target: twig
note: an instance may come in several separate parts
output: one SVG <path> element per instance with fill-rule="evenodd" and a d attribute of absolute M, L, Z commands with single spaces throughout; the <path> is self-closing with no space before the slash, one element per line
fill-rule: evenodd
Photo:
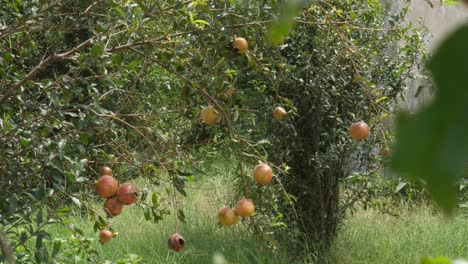
<path fill-rule="evenodd" d="M 7 263 L 11 264 L 14 263 L 14 257 L 13 255 L 11 246 L 9 245 L 5 236 L 2 232 L 0 235 L 0 247 L 2 254 L 5 258 L 7 262 Z"/>
<path fill-rule="evenodd" d="M 197 85 L 189 79 L 186 77 L 171 69 L 166 65 L 157 59 L 153 57 L 133 48 L 131 48 L 131 50 L 144 57 L 149 59 L 157 64 L 169 72 L 174 74 L 185 82 L 192 87 L 195 87 L 200 94 L 213 104 L 218 111 L 220 111 L 221 114 L 225 120 L 228 127 L 229 133 L 231 138 L 234 138 L 235 136 L 234 130 L 230 119 L 222 107 L 218 102 L 213 96 L 209 94 L 205 88 L 197 84 Z"/>
<path fill-rule="evenodd" d="M 159 160 L 161 165 L 168 174 L 169 172 L 169 171 L 162 161 L 162 160 L 159 154 L 156 150 L 153 144 L 149 138 L 137 128 L 129 123 L 121 119 L 114 115 L 104 114 L 97 113 L 97 112 L 90 108 L 89 108 L 91 112 L 92 112 L 98 116 L 100 117 L 104 117 L 113 119 L 118 121 L 133 129 L 134 130 L 147 141 L 154 154 L 158 160 Z"/>
<path fill-rule="evenodd" d="M 81 49 L 90 46 L 92 38 L 90 38 L 77 46 L 66 52 L 58 54 L 54 54 L 50 55 L 45 59 L 43 60 L 35 67 L 24 77 L 19 81 L 9 90 L 0 98 L 0 105 L 4 102 L 10 97 L 16 93 L 26 82 L 32 79 L 39 73 L 43 71 L 50 63 L 63 60 L 69 57 L 74 54 Z"/>
<path fill-rule="evenodd" d="M 116 46 L 106 49 L 105 52 L 109 52 L 110 53 L 121 50 L 129 49 L 133 47 L 148 45 L 154 45 L 159 42 L 169 40 L 173 38 L 185 35 L 193 34 L 199 32 L 204 32 L 213 30 L 211 29 L 204 29 L 202 30 L 194 30 L 176 33 L 163 36 L 153 39 L 146 40 L 130 43 L 124 45 Z M 272 20 L 267 20 L 265 21 L 258 21 L 247 23 L 237 24 L 222 26 L 222 28 L 237 28 L 247 26 L 260 25 L 272 22 Z"/>

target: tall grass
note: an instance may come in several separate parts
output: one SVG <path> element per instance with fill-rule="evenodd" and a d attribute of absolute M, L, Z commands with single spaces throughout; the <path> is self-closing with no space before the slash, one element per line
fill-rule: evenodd
<path fill-rule="evenodd" d="M 290 252 L 288 245 L 291 241 L 285 239 L 279 243 L 280 247 L 276 254 L 271 253 L 249 230 L 246 225 L 241 222 L 232 227 L 218 227 L 216 216 L 218 209 L 234 199 L 234 169 L 229 162 L 216 159 L 207 162 L 204 169 L 208 174 L 196 176 L 197 182 L 189 184 L 187 198 L 180 199 L 179 206 L 185 211 L 186 224 L 179 224 L 179 231 L 186 240 L 186 247 L 178 254 L 167 249 L 167 237 L 175 231 L 174 217 L 168 216 L 160 223 L 153 223 L 145 220 L 142 211 L 135 205 L 125 207 L 123 213 L 114 219 L 113 228 L 120 233 L 116 238 L 104 245 L 99 245 L 97 235 L 92 228 L 93 223 L 85 217 L 77 216 L 70 216 L 70 222 L 83 229 L 86 237 L 94 238 L 90 245 L 97 250 L 102 263 L 117 263 L 119 259 L 129 259 L 130 255 L 144 263 L 164 264 L 169 263 L 219 264 L 228 263 L 249 264 L 264 263 L 273 264 L 290 263 L 291 253 L 296 260 L 300 252 Z M 296 263 L 340 263 L 347 264 L 370 263 L 418 263 L 421 257 L 442 255 L 468 258 L 468 219 L 463 214 L 448 220 L 436 215 L 427 207 L 411 211 L 402 208 L 398 218 L 370 210 L 360 211 L 344 222 L 330 251 L 328 260 L 318 260 L 312 256 L 302 258 Z M 67 229 L 54 226 L 51 230 L 53 237 L 67 239 L 72 235 Z M 84 263 L 64 255 L 59 263 Z M 138 179 L 138 186 L 150 186 L 144 180 Z M 95 206 L 101 211 L 102 201 Z M 126 260 L 119 263 L 127 263 L 131 260 Z M 218 259 L 226 259 L 224 263 Z"/>
<path fill-rule="evenodd" d="M 447 218 L 433 212 L 431 208 L 424 207 L 411 211 L 402 208 L 398 217 L 391 216 L 371 210 L 359 212 L 347 220 L 340 230 L 331 251 L 331 256 L 338 263 L 356 264 L 361 263 L 377 263 L 381 264 L 390 263 L 409 264 L 420 263 L 421 258 L 425 256 L 447 256 L 453 258 L 468 258 L 468 219 L 466 215 L 460 214 L 452 218 Z"/>
<path fill-rule="evenodd" d="M 167 239 L 175 230 L 174 216 L 170 215 L 158 223 L 145 220 L 143 212 L 136 205 L 125 206 L 122 214 L 114 218 L 112 227 L 120 233 L 115 239 L 103 245 L 99 245 L 97 234 L 92 230 L 93 224 L 90 220 L 78 216 L 72 217 L 71 222 L 84 230 L 86 236 L 95 238 L 92 245 L 97 251 L 102 259 L 113 263 L 120 259 L 128 258 L 129 254 L 135 255 L 143 259 L 142 263 L 155 263 L 160 264 L 171 263 L 213 263 L 213 259 L 218 259 L 218 263 L 224 263 L 219 259 L 225 259 L 227 263 L 287 263 L 285 256 L 280 253 L 274 255 L 266 249 L 263 242 L 258 240 L 249 230 L 248 226 L 240 221 L 234 227 L 218 227 L 217 222 L 217 210 L 234 200 L 234 169 L 229 163 L 220 161 L 215 159 L 207 163 L 204 168 L 208 175 L 200 175 L 196 177 L 197 181 L 188 185 L 186 198 L 179 199 L 178 204 L 179 208 L 184 210 L 186 223 L 179 223 L 179 233 L 186 239 L 186 246 L 181 252 L 177 253 L 170 251 L 167 246 Z M 63 228 L 54 227 L 52 231 L 55 236 L 63 237 L 72 235 Z M 139 186 L 150 186 L 140 179 L 136 181 Z M 95 206 L 98 211 L 102 210 L 102 202 Z M 164 185 L 157 190 L 163 192 Z M 62 263 L 68 263 L 65 258 Z M 72 259 L 69 263 L 75 263 Z"/>

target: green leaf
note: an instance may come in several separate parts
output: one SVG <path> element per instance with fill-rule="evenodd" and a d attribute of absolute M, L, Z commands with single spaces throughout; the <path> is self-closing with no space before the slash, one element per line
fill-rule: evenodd
<path fill-rule="evenodd" d="M 445 257 L 429 258 L 431 257 L 425 257 L 421 260 L 421 264 L 451 264 L 452 262 L 449 258 Z"/>
<path fill-rule="evenodd" d="M 39 234 L 36 239 L 36 243 L 35 245 L 37 250 L 38 250 L 42 247 L 43 243 L 41 242 L 43 242 L 43 238 L 44 238 L 42 234 L 43 233 L 39 233 Z"/>
<path fill-rule="evenodd" d="M 103 54 L 105 49 L 104 45 L 94 45 L 91 49 L 91 53 L 92 57 L 96 57 L 95 58 L 99 57 Z"/>
<path fill-rule="evenodd" d="M 303 5 L 304 1 L 300 0 L 290 0 L 285 2 L 285 4 L 280 8 L 281 12 L 278 20 L 272 25 L 269 31 L 269 38 L 272 43 L 281 43 L 284 37 L 290 32 L 294 25 L 294 19 L 298 14 L 301 6 Z"/>
<path fill-rule="evenodd" d="M 158 197 L 157 193 L 153 193 L 152 196 L 152 202 L 153 206 L 158 206 Z"/>
<path fill-rule="evenodd" d="M 71 199 L 73 202 L 75 204 L 79 207 L 81 207 L 81 201 L 77 198 L 72 196 Z"/>
<path fill-rule="evenodd" d="M 194 24 L 202 24 L 209 25 L 209 23 L 207 21 L 198 19 L 191 22 Z"/>
<path fill-rule="evenodd" d="M 395 190 L 395 194 L 396 193 L 403 189 L 407 184 L 407 182 L 400 181 L 397 186 Z"/>
<path fill-rule="evenodd" d="M 185 215 L 183 211 L 179 209 L 178 212 L 178 218 L 182 223 L 186 223 L 185 219 Z"/>
<path fill-rule="evenodd" d="M 468 61 L 468 54 L 465 49 L 468 42 L 468 25 L 465 25 L 451 35 L 445 40 L 429 62 L 428 66 L 433 76 L 437 89 L 433 102 L 413 116 L 401 114 L 397 120 L 396 135 L 397 139 L 392 163 L 393 168 L 398 172 L 410 178 L 419 178 L 427 182 L 429 191 L 436 203 L 449 214 L 457 204 L 456 185 L 457 177 L 461 174 L 468 161 L 468 77 L 466 65 Z"/>
<path fill-rule="evenodd" d="M 144 207 L 143 212 L 144 210 L 144 215 L 146 221 L 147 219 L 147 221 L 151 219 L 151 212 L 149 207 Z"/>
<path fill-rule="evenodd" d="M 60 240 L 55 240 L 53 246 L 51 254 L 53 258 L 54 256 L 55 258 L 55 256 L 60 250 L 62 244 Z"/>
<path fill-rule="evenodd" d="M 30 144 L 30 143 L 27 139 L 23 138 L 22 138 L 19 140 L 21 144 L 24 148 L 27 148 Z"/>
<path fill-rule="evenodd" d="M 40 226 L 42 224 L 43 220 L 43 214 L 42 210 L 38 210 L 40 211 L 38 212 L 36 218 L 36 222 L 37 226 Z"/>
<path fill-rule="evenodd" d="M 187 182 L 191 183 L 195 182 L 195 178 L 192 176 L 188 176 L 187 178 Z"/>

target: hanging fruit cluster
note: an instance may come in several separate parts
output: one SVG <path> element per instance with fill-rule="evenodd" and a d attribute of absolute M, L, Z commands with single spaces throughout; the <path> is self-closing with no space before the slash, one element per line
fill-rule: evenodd
<path fill-rule="evenodd" d="M 140 192 L 137 186 L 131 183 L 126 183 L 119 185 L 118 181 L 113 177 L 112 169 L 106 166 L 102 166 L 99 171 L 99 179 L 95 181 L 93 185 L 96 192 L 100 197 L 106 199 L 103 207 L 105 212 L 108 217 L 113 217 L 121 214 L 124 205 L 130 205 L 134 203 L 138 200 L 139 194 Z M 116 234 L 109 230 L 100 230 L 100 242 L 103 244 L 111 240 Z"/>

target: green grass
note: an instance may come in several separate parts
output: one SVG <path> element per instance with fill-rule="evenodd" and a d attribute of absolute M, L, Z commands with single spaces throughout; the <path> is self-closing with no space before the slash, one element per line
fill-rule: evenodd
<path fill-rule="evenodd" d="M 108 260 L 113 263 L 120 259 L 127 258 L 129 254 L 137 255 L 144 260 L 140 263 L 213 263 L 214 256 L 223 257 L 229 263 L 288 263 L 284 256 L 271 254 L 249 231 L 247 225 L 241 222 L 232 227 L 218 227 L 217 222 L 217 210 L 226 204 L 234 201 L 235 197 L 233 188 L 234 169 L 219 163 L 205 167 L 211 176 L 199 178 L 196 183 L 191 183 L 187 189 L 187 198 L 181 198 L 178 203 L 184 211 L 187 224 L 179 223 L 179 233 L 186 239 L 186 246 L 179 254 L 168 250 L 167 239 L 175 230 L 174 216 L 166 216 L 164 220 L 158 223 L 146 221 L 142 210 L 135 205 L 125 206 L 122 214 L 114 218 L 113 227 L 120 235 L 104 245 L 98 243 L 97 233 L 92 229 L 94 223 L 78 216 L 72 217 L 70 221 L 83 230 L 86 236 L 95 238 L 92 243 L 92 247 L 96 248 L 102 260 Z M 54 237 L 66 237 L 72 234 L 64 228 L 54 227 L 50 231 L 54 233 Z M 64 256 L 63 263 L 76 263 L 72 260 L 66 260 L 70 256 Z M 138 179 L 137 183 L 140 187 L 145 185 L 144 181 Z M 102 202 L 96 205 L 97 212 L 101 210 Z M 163 192 L 164 185 L 158 190 Z"/>
<path fill-rule="evenodd" d="M 357 264 L 362 263 L 377 263 L 381 264 L 390 263 L 412 264 L 417 263 L 425 256 L 448 256 L 452 258 L 468 258 L 468 218 L 464 215 L 459 215 L 449 219 L 439 215 L 433 214 L 429 208 L 420 208 L 412 211 L 401 209 L 399 217 L 394 217 L 370 210 L 366 211 L 360 211 L 352 217 L 346 220 L 340 231 L 332 249 L 331 254 L 337 263 Z"/>
<path fill-rule="evenodd" d="M 224 257 L 228 262 L 216 262 L 216 264 L 229 263 L 247 264 L 264 263 L 291 263 L 284 252 L 298 256 L 299 252 L 287 252 L 288 241 L 282 241 L 283 247 L 274 255 L 263 247 L 263 243 L 255 238 L 244 224 L 238 223 L 233 227 L 221 228 L 216 225 L 216 214 L 219 208 L 234 200 L 233 187 L 234 170 L 223 162 L 208 162 L 205 168 L 208 173 L 207 177 L 201 177 L 187 189 L 188 198 L 180 199 L 180 207 L 184 209 L 187 224 L 180 224 L 179 231 L 187 241 L 186 248 L 178 254 L 167 249 L 167 237 L 175 231 L 173 216 L 167 216 L 163 221 L 156 223 L 145 220 L 143 213 L 136 205 L 126 206 L 122 214 L 114 219 L 113 228 L 119 232 L 119 236 L 103 246 L 98 243 L 97 233 L 92 229 L 93 222 L 78 216 L 70 216 L 70 222 L 83 229 L 86 237 L 93 238 L 91 245 L 100 255 L 100 263 L 116 263 L 120 259 L 128 259 L 129 255 L 135 255 L 142 259 L 142 263 L 194 263 L 198 264 L 213 263 L 213 257 L 218 254 Z M 468 218 L 460 215 L 451 220 L 434 215 L 427 208 L 411 211 L 402 209 L 399 217 L 384 215 L 374 211 L 360 211 L 346 220 L 341 228 L 330 252 L 331 263 L 355 264 L 360 263 L 416 263 L 424 256 L 437 256 L 441 255 L 468 258 Z M 50 229 L 54 238 L 62 238 L 72 242 L 71 233 L 66 229 L 55 226 Z M 60 263 L 87 263 L 71 259 L 69 254 L 64 254 Z M 139 179 L 138 186 L 146 186 L 145 182 Z M 299 263 L 312 263 L 308 259 Z M 101 211 L 102 202 L 96 205 Z M 62 247 L 74 247 L 70 244 Z"/>

